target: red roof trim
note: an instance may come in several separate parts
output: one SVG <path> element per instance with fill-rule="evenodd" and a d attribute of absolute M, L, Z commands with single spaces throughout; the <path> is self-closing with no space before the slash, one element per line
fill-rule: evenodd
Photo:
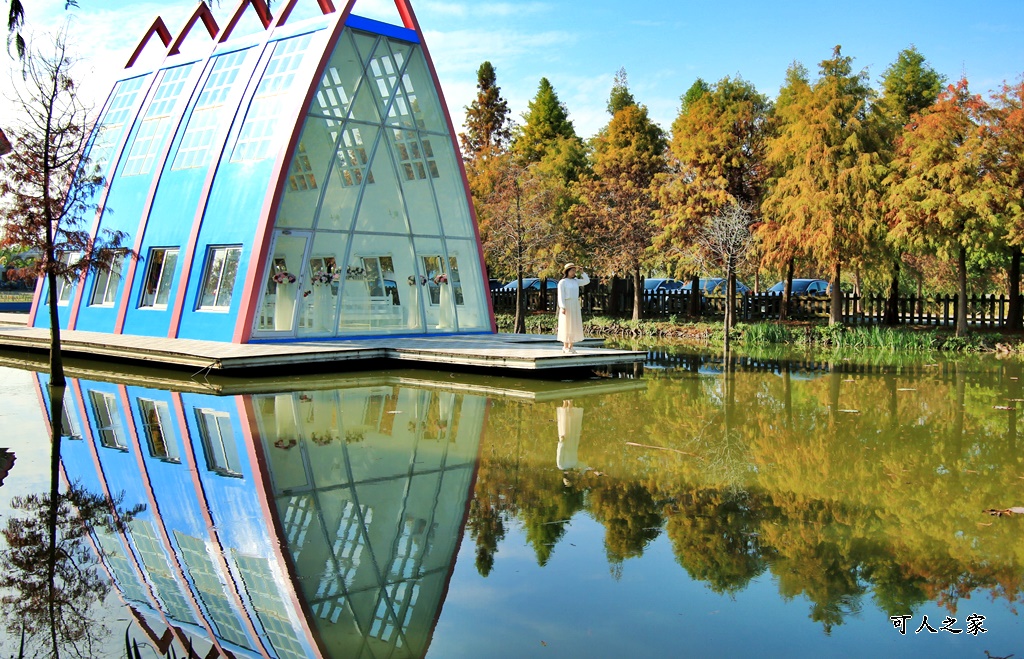
<path fill-rule="evenodd" d="M 416 31 L 419 35 L 422 43 L 422 35 L 419 29 L 414 15 L 412 9 L 407 0 L 394 0 L 396 8 L 401 16 L 405 28 Z"/>
<path fill-rule="evenodd" d="M 285 24 L 298 0 L 289 0 L 279 17 L 275 25 L 276 26 L 281 26 Z M 324 16 L 335 12 L 336 8 L 331 0 L 316 0 Z"/>
<path fill-rule="evenodd" d="M 139 57 L 152 36 L 155 34 L 159 37 L 165 48 L 171 44 L 172 38 L 170 33 L 161 17 L 157 16 L 153 23 L 147 31 L 139 43 L 126 64 L 124 68 L 127 69 L 132 67 Z"/>
<path fill-rule="evenodd" d="M 219 29 L 216 21 L 210 9 L 206 4 L 201 2 L 191 16 L 169 50 L 168 55 L 175 55 L 179 53 L 180 47 L 191 30 L 197 21 L 201 18 L 211 39 L 216 39 Z"/>
<path fill-rule="evenodd" d="M 235 11 L 221 35 L 220 42 L 222 43 L 229 39 L 231 34 L 247 8 L 250 5 L 254 8 L 262 25 L 265 30 L 270 27 L 273 19 L 268 6 L 265 0 L 243 0 Z"/>

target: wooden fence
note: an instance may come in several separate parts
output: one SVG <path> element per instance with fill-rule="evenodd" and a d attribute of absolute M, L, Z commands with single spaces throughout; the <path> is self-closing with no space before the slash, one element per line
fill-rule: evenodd
<path fill-rule="evenodd" d="M 956 319 L 957 295 L 899 296 L 897 306 L 899 323 L 907 325 L 954 326 Z M 632 317 L 633 293 L 627 282 L 591 285 L 581 289 L 583 313 L 616 317 Z M 967 321 L 970 326 L 979 329 L 1005 328 L 1009 323 L 1010 298 L 1006 295 L 971 295 L 967 302 Z M 690 290 L 643 292 L 643 317 L 649 319 L 694 319 L 690 314 Z M 879 294 L 861 296 L 843 293 L 843 323 L 850 325 L 868 325 L 881 323 L 884 315 L 886 296 Z M 749 293 L 737 296 L 736 320 L 746 322 L 778 319 L 782 300 L 781 295 Z M 805 297 L 791 297 L 789 318 L 799 320 L 829 317 L 830 301 L 828 297 Z M 556 305 L 556 291 L 526 290 L 526 307 L 529 313 L 552 312 Z M 722 318 L 726 302 L 724 295 L 702 295 L 698 318 L 709 319 Z M 516 291 L 499 289 L 491 292 L 495 310 L 499 313 L 515 313 Z"/>

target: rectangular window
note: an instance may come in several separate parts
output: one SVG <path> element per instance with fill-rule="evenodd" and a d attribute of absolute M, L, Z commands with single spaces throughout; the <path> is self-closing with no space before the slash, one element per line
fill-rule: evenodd
<path fill-rule="evenodd" d="M 89 396 L 93 409 L 96 421 L 96 428 L 102 446 L 127 452 L 127 443 L 124 437 L 124 431 L 120 422 L 116 400 L 114 394 L 95 391 L 89 391 Z"/>
<path fill-rule="evenodd" d="M 228 413 L 202 408 L 196 408 L 196 415 L 203 444 L 208 469 L 220 475 L 236 477 L 241 477 L 239 461 L 230 419 Z"/>
<path fill-rule="evenodd" d="M 151 456 L 169 462 L 179 463 L 180 459 L 177 448 L 177 444 L 172 433 L 172 424 L 169 407 L 166 402 L 139 398 L 138 403 L 142 421 L 142 425 Z"/>
<path fill-rule="evenodd" d="M 142 76 L 131 80 L 119 82 L 115 87 L 114 95 L 109 107 L 95 132 L 89 155 L 93 165 L 104 172 L 118 140 L 128 118 L 133 105 L 146 77 Z"/>
<path fill-rule="evenodd" d="M 312 166 L 304 145 L 300 142 L 299 146 L 292 165 L 292 172 L 289 178 L 289 191 L 295 192 L 300 191 L 313 190 L 317 188 L 316 178 L 313 172 Z"/>
<path fill-rule="evenodd" d="M 440 300 L 440 285 L 438 282 L 438 278 L 445 274 L 442 264 L 444 259 L 439 255 L 434 256 L 422 256 L 423 269 L 427 277 L 428 300 L 431 305 L 438 305 Z"/>
<path fill-rule="evenodd" d="M 144 286 L 139 306 L 151 308 L 166 308 L 169 298 L 179 252 L 178 248 L 152 248 L 150 250 Z"/>
<path fill-rule="evenodd" d="M 374 184 L 372 172 L 368 171 L 368 163 L 367 146 L 364 142 L 360 127 L 351 127 L 345 129 L 342 134 L 342 143 L 338 144 L 337 157 L 335 165 L 341 177 L 342 186 L 349 187 L 361 185 L 365 174 L 369 184 Z"/>
<path fill-rule="evenodd" d="M 171 168 L 175 170 L 204 167 L 210 163 L 214 138 L 220 125 L 220 116 L 224 110 L 227 97 L 237 78 L 246 57 L 247 51 L 243 50 L 215 57 L 212 70 L 194 107 L 181 140 Z"/>
<path fill-rule="evenodd" d="M 226 311 L 230 308 L 232 291 L 237 273 L 241 250 L 241 246 L 223 246 L 219 247 L 209 247 L 198 309 Z"/>
<path fill-rule="evenodd" d="M 58 275 L 57 280 L 57 297 L 59 306 L 68 306 L 74 289 L 74 278 L 69 278 Z M 62 252 L 58 257 L 63 269 L 69 267 L 71 263 L 78 260 L 80 256 L 80 253 Z"/>
<path fill-rule="evenodd" d="M 231 162 L 258 161 L 271 156 L 281 134 L 278 123 L 289 102 L 289 91 L 303 59 L 303 55 L 311 40 L 310 34 L 277 41 L 274 52 L 259 84 L 244 119 L 231 156 Z"/>
<path fill-rule="evenodd" d="M 61 434 L 62 438 L 73 440 L 82 440 L 81 430 L 78 421 L 78 417 L 73 408 L 69 403 L 67 399 L 64 399 L 62 407 L 62 415 L 61 424 L 62 422 Z"/>
<path fill-rule="evenodd" d="M 365 279 L 369 293 L 372 298 L 382 298 L 385 294 L 382 272 L 382 268 L 387 268 L 393 270 L 390 257 L 362 257 L 361 259 L 363 268 L 365 273 Z"/>
<path fill-rule="evenodd" d="M 92 306 L 113 306 L 120 281 L 121 270 L 124 257 L 123 253 L 118 253 L 112 256 L 108 254 L 100 256 L 110 258 L 110 266 L 97 272 L 90 302 Z"/>

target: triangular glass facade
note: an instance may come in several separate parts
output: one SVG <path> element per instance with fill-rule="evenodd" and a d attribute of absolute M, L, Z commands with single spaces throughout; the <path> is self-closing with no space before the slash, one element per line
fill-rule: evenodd
<path fill-rule="evenodd" d="M 490 323 L 473 223 L 455 149 L 420 45 L 416 42 L 348 27 L 340 36 L 306 114 L 300 140 L 290 156 L 290 175 L 273 227 L 273 245 L 266 264 L 267 278 L 253 337 L 373 335 L 490 330 Z"/>

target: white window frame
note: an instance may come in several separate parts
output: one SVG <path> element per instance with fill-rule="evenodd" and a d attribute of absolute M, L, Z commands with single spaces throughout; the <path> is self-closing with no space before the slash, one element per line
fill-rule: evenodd
<path fill-rule="evenodd" d="M 203 445 L 208 470 L 223 476 L 241 477 L 239 458 L 230 416 L 228 413 L 207 408 L 195 408 L 196 419 Z"/>
<path fill-rule="evenodd" d="M 168 404 L 164 401 L 141 398 L 137 399 L 140 415 L 140 422 L 145 435 L 151 456 L 166 462 L 181 463 L 176 439 L 173 433 L 173 425 Z M 163 451 L 158 447 L 163 446 Z"/>
<path fill-rule="evenodd" d="M 197 310 L 227 312 L 230 308 L 233 290 L 238 272 L 238 264 L 241 259 L 242 245 L 219 245 L 208 247 L 206 262 L 203 272 L 202 283 L 197 302 Z M 233 254 L 235 263 L 234 272 L 230 282 L 224 283 L 225 275 Z"/>
<path fill-rule="evenodd" d="M 100 442 L 103 447 L 109 448 L 126 452 L 128 448 L 127 442 L 124 437 L 124 430 L 121 424 L 115 394 L 93 390 L 89 390 L 89 398 L 92 405 L 96 421 L 96 427 Z"/>
<path fill-rule="evenodd" d="M 111 261 L 109 268 L 101 268 L 96 273 L 90 302 L 90 306 L 113 307 L 120 283 L 124 254 L 121 250 L 117 252 Z"/>
<path fill-rule="evenodd" d="M 169 300 L 174 273 L 180 253 L 180 247 L 155 247 L 150 249 L 146 272 L 140 296 L 139 308 L 166 309 Z M 170 268 L 166 267 L 170 256 L 174 256 Z M 153 271 L 158 267 L 160 271 Z"/>

